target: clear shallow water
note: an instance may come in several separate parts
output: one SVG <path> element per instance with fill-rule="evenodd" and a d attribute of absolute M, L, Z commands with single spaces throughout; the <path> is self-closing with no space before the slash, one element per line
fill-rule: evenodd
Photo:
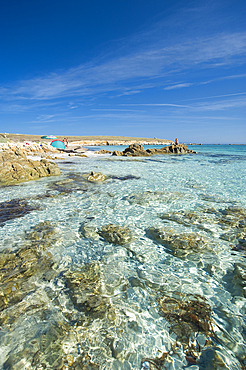
<path fill-rule="evenodd" d="M 62 176 L 0 189 L 1 208 L 0 247 L 1 254 L 0 319 L 0 369 L 238 369 L 242 369 L 245 364 L 246 342 L 245 302 L 246 270 L 245 258 L 246 208 L 245 189 L 246 165 L 246 146 L 191 146 L 199 154 L 180 156 L 154 156 L 146 158 L 103 157 L 70 159 L 59 163 Z M 89 183 L 82 175 L 91 171 L 101 172 L 109 177 L 102 183 Z M 116 228 L 111 234 L 104 227 L 111 224 Z M 114 146 L 108 150 L 123 150 Z"/>

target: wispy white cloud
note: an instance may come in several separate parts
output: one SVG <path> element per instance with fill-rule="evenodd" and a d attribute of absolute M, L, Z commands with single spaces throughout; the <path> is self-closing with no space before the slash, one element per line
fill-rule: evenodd
<path fill-rule="evenodd" d="M 192 110 L 197 111 L 219 111 L 227 109 L 236 108 L 246 107 L 246 98 L 241 98 L 239 99 L 232 99 L 234 100 L 227 99 L 219 101 L 212 102 L 206 102 L 192 106 Z"/>
<path fill-rule="evenodd" d="M 193 85 L 193 83 L 181 83 L 177 84 L 165 87 L 164 90 L 169 90 L 178 89 L 186 87 L 189 87 Z"/>
<path fill-rule="evenodd" d="M 185 101 L 196 100 L 200 100 L 211 99 L 227 97 L 232 96 L 237 96 L 246 95 L 246 92 L 241 92 L 239 93 L 235 93 L 225 94 L 209 96 L 203 97 L 199 97 L 188 99 L 184 99 Z"/>
<path fill-rule="evenodd" d="M 227 109 L 232 108 L 238 108 L 246 106 L 246 97 L 241 94 L 246 94 L 244 93 L 240 94 L 236 94 L 234 99 L 214 99 L 214 101 L 206 101 L 207 98 L 203 98 L 204 102 L 200 103 L 196 103 L 184 105 L 180 104 L 162 103 L 147 103 L 131 104 L 133 103 L 125 104 L 121 104 L 124 106 L 132 106 L 147 107 L 172 108 L 176 111 L 178 110 L 176 109 L 189 111 L 193 112 L 204 111 L 218 111 Z M 225 94 L 227 95 L 216 96 L 213 98 L 233 96 L 234 94 Z"/>
<path fill-rule="evenodd" d="M 141 89 L 136 89 L 135 86 L 139 82 L 148 81 L 152 80 L 152 87 L 155 82 L 159 83 L 161 79 L 186 70 L 190 68 L 215 68 L 219 65 L 228 66 L 235 63 L 240 63 L 242 57 L 246 52 L 246 32 L 242 33 L 220 34 L 210 38 L 197 38 L 173 45 L 166 45 L 161 41 L 152 45 L 146 45 L 138 50 L 129 54 L 102 62 L 96 61 L 63 71 L 55 72 L 43 77 L 39 77 L 27 80 L 21 81 L 12 86 L 5 86 L 0 89 L 3 98 L 8 99 L 39 100 L 54 99 L 68 97 L 80 97 L 112 92 L 128 94 L 141 91 Z M 169 86 L 165 89 L 188 87 L 191 83 Z M 128 90 L 124 90 L 127 86 Z"/>
<path fill-rule="evenodd" d="M 168 103 L 139 103 L 135 104 L 129 103 L 131 104 L 120 104 L 124 106 L 130 105 L 133 106 L 138 106 L 155 107 L 168 107 L 183 108 L 187 108 L 191 107 L 188 105 L 184 105 Z"/>
<path fill-rule="evenodd" d="M 212 79 L 206 81 L 196 82 L 190 82 L 178 83 L 171 85 L 166 86 L 164 89 L 165 90 L 170 90 L 183 88 L 193 86 L 205 85 L 216 82 L 226 80 L 238 79 L 242 79 L 246 77 L 246 74 L 242 74 L 238 75 L 232 75 L 220 77 Z M 227 96 L 232 95 L 245 94 L 243 93 L 239 93 L 235 94 L 227 94 Z M 225 96 L 224 94 L 223 96 Z"/>

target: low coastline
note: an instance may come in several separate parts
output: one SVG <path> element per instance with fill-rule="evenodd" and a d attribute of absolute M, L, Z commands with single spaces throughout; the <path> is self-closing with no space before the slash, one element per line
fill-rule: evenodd
<path fill-rule="evenodd" d="M 148 138 L 129 137 L 121 136 L 75 136 L 59 135 L 55 137 L 62 142 L 66 138 L 68 138 L 69 145 L 97 146 L 112 145 L 129 145 L 134 143 L 138 143 L 144 145 L 165 145 L 172 144 L 174 141 L 166 139 Z M 2 133 L 0 136 L 0 143 L 10 141 L 8 142 L 23 143 L 50 143 L 50 140 L 45 139 L 41 139 L 40 135 L 15 134 Z"/>

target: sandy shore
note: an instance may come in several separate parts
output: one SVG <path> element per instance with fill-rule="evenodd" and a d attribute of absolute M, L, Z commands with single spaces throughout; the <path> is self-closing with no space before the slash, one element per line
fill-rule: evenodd
<path fill-rule="evenodd" d="M 71 142 L 66 151 L 62 151 L 55 148 L 50 145 L 50 141 L 49 143 L 40 142 L 40 143 L 28 141 L 19 142 L 10 141 L 2 144 L 0 141 L 0 151 L 5 150 L 9 151 L 9 150 L 13 151 L 20 150 L 25 154 L 28 159 L 35 160 L 39 160 L 45 158 L 51 160 L 59 160 L 65 159 L 72 156 L 90 157 L 101 156 L 98 154 L 94 151 L 84 148 L 76 143 Z M 77 153 L 73 150 L 78 148 Z"/>
<path fill-rule="evenodd" d="M 116 136 L 67 136 L 68 142 L 67 152 L 60 151 L 50 145 L 52 140 L 43 139 L 38 135 L 33 135 L 11 134 L 4 133 L 0 135 L 0 150 L 14 150 L 19 149 L 25 152 L 28 159 L 38 159 L 45 158 L 57 160 L 60 159 L 64 159 L 70 156 L 81 155 L 79 156 L 89 157 L 100 156 L 103 154 L 97 154 L 96 152 L 85 147 L 116 145 L 123 145 L 127 146 L 134 143 L 138 143 L 144 145 L 166 145 L 172 143 L 171 140 L 152 138 L 140 138 Z M 63 140 L 65 136 L 56 136 L 58 140 Z M 76 153 L 71 153 L 76 149 Z"/>

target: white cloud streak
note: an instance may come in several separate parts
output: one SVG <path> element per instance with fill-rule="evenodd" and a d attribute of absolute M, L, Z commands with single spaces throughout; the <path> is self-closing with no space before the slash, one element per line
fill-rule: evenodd
<path fill-rule="evenodd" d="M 242 61 L 242 57 L 246 54 L 246 33 L 242 33 L 224 34 L 220 34 L 214 37 L 208 38 L 191 39 L 188 41 L 169 46 L 162 43 L 147 45 L 136 52 L 108 60 L 100 63 L 96 61 L 70 69 L 66 71 L 61 71 L 44 76 L 18 82 L 15 86 L 3 86 L 0 90 L 2 97 L 8 100 L 16 99 L 29 100 L 41 100 L 71 97 L 83 97 L 95 94 L 122 92 L 124 94 L 141 91 L 135 85 L 139 82 L 150 82 L 152 79 L 152 86 L 160 82 L 160 79 L 173 75 L 191 68 L 216 68 L 219 66 L 229 66 Z M 172 85 L 165 89 L 170 90 L 175 88 L 188 87 L 192 83 Z"/>
<path fill-rule="evenodd" d="M 170 90 L 182 88 L 187 87 L 189 87 L 193 85 L 193 83 L 182 83 L 178 84 L 165 87 L 164 90 Z"/>

